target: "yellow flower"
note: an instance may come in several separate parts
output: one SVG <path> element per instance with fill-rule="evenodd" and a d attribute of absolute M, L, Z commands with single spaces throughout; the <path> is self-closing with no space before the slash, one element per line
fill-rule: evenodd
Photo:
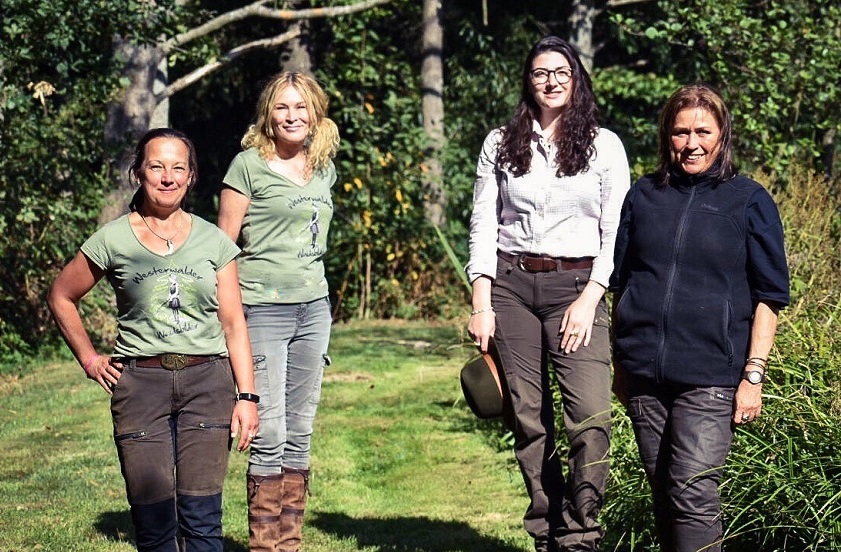
<path fill-rule="evenodd" d="M 361 180 L 357 177 L 358 178 L 354 178 L 353 182 L 356 184 L 357 188 L 361 189 L 363 188 L 363 184 Z"/>

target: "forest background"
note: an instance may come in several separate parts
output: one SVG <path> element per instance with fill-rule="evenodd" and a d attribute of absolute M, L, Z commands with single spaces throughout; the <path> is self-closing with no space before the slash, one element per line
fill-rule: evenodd
<path fill-rule="evenodd" d="M 794 303 L 783 313 L 765 415 L 734 447 L 734 462 L 725 485 L 732 538 L 748 539 L 748 549 L 831 550 L 841 539 L 841 429 L 836 420 L 841 411 L 837 322 L 841 299 L 841 181 L 838 164 L 841 117 L 841 7 L 836 0 L 520 0 L 307 0 L 238 2 L 234 0 L 3 0 L 0 27 L 0 374 L 11 378 L 29 371 L 36 355 L 65 354 L 43 299 L 55 275 L 96 227 L 121 211 L 131 190 L 125 176 L 126 152 L 140 131 L 167 124 L 188 132 L 199 148 L 200 181 L 190 200 L 193 211 L 215 221 L 220 181 L 253 114 L 257 97 L 265 81 L 280 69 L 296 67 L 311 71 L 327 90 L 342 139 L 327 267 L 337 321 L 383 318 L 448 320 L 463 325 L 469 299 L 458 267 L 467 259 L 467 233 L 476 155 L 487 131 L 506 122 L 518 99 L 523 58 L 534 41 L 549 32 L 573 41 L 591 71 L 603 125 L 617 132 L 626 146 L 634 179 L 653 168 L 658 110 L 680 84 L 702 80 L 718 86 L 733 111 L 737 162 L 775 193 L 785 223 Z M 646 494 L 630 435 L 620 424 L 614 452 L 614 478 L 626 487 L 605 514 L 620 520 L 644 520 Z M 85 321 L 101 346 L 114 338 L 111 294 L 100 288 L 82 303 Z"/>
<path fill-rule="evenodd" d="M 767 171 L 770 185 L 783 187 L 793 169 L 813 170 L 837 183 L 838 128 L 841 123 L 841 6 L 832 0 L 686 0 L 679 2 L 640 0 L 598 0 L 497 2 L 485 0 L 339 0 L 320 2 L 283 2 L 100 0 L 5 0 L 0 45 L 0 360 L 14 362 L 58 342 L 43 297 L 56 272 L 100 223 L 119 214 L 131 192 L 124 169 L 131 142 L 150 127 L 170 125 L 186 131 L 198 145 L 201 178 L 191 200 L 196 213 L 214 221 L 220 181 L 253 114 L 257 96 L 267 79 L 283 67 L 301 67 L 314 73 L 330 95 L 330 113 L 342 132 L 330 252 L 326 259 L 336 320 L 375 318 L 451 318 L 464 311 L 467 296 L 457 270 L 451 270 L 437 227 L 464 263 L 475 161 L 487 131 L 506 122 L 519 97 L 522 61 L 534 40 L 551 32 L 574 42 L 591 68 L 603 125 L 617 132 L 626 144 L 634 178 L 653 168 L 658 110 L 679 84 L 700 80 L 719 86 L 733 110 L 738 160 L 746 172 Z"/>

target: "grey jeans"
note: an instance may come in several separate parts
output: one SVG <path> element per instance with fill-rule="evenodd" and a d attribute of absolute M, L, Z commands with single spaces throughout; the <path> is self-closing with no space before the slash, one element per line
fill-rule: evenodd
<path fill-rule="evenodd" d="M 634 378 L 628 380 L 629 402 L 628 407 L 643 465 L 652 488 L 656 529 L 662 552 L 717 552 L 721 550 L 722 527 L 719 485 L 723 467 L 730 448 L 734 432 L 732 418 L 735 388 L 726 387 L 698 387 L 668 384 L 658 384 L 646 379 Z"/>
<path fill-rule="evenodd" d="M 524 528 L 538 541 L 554 540 L 562 547 L 594 548 L 604 533 L 597 519 L 603 500 L 609 469 L 609 452 L 611 424 L 608 318 L 604 301 L 598 305 L 590 345 L 567 355 L 561 351 L 559 329 L 564 312 L 583 290 L 589 279 L 589 269 L 533 273 L 526 272 L 514 264 L 500 259 L 492 291 L 492 300 L 496 315 L 495 340 L 500 353 L 504 373 L 510 390 L 515 421 L 515 453 L 531 500 L 524 517 Z M 559 383 L 563 408 L 563 420 L 570 446 L 566 460 L 568 473 L 565 478 L 555 439 L 555 415 L 549 376 L 550 365 Z"/>
<path fill-rule="evenodd" d="M 309 469 L 311 435 L 320 395 L 324 369 L 329 360 L 327 354 L 332 322 L 329 299 L 323 298 L 309 303 L 246 306 L 245 311 L 254 362 L 256 392 L 260 397 L 258 408 L 260 428 L 252 444 L 248 472 L 253 475 L 272 475 L 282 473 L 284 467 L 299 469 Z"/>

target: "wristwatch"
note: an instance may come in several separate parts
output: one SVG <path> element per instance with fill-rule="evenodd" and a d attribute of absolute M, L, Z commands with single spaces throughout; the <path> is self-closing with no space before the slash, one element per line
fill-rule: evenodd
<path fill-rule="evenodd" d="M 766 378 L 764 371 L 754 370 L 745 370 L 742 375 L 742 379 L 744 379 L 755 385 L 764 382 Z"/>
<path fill-rule="evenodd" d="M 255 403 L 259 403 L 260 399 L 259 395 L 252 393 L 236 393 L 236 400 L 238 401 L 242 400 L 249 401 Z"/>

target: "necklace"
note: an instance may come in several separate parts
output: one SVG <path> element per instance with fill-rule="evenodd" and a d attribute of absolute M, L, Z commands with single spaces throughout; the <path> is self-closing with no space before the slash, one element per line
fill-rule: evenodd
<path fill-rule="evenodd" d="M 171 255 L 174 251 L 174 245 L 173 241 L 180 231 L 181 227 L 181 217 L 179 216 L 177 227 L 175 232 L 170 238 L 166 238 L 154 231 L 148 223 L 146 219 L 142 214 L 138 213 L 149 231 L 154 235 L 160 239 L 166 242 L 167 247 L 167 251 L 166 256 Z"/>

